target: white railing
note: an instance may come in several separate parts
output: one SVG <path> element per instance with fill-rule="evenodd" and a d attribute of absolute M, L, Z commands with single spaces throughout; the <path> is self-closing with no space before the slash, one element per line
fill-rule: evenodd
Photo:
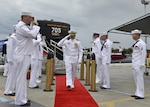
<path fill-rule="evenodd" d="M 57 42 L 56 42 L 52 40 L 50 40 L 50 44 L 53 48 L 54 46 L 54 56 L 56 56 L 56 49 L 57 49 L 62 52 L 64 51 L 59 47 L 57 46 Z M 62 56 L 62 54 L 58 52 L 57 53 Z"/>

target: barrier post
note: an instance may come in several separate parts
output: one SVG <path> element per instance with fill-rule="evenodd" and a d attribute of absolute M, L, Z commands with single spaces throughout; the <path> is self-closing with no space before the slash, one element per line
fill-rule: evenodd
<path fill-rule="evenodd" d="M 87 55 L 86 64 L 86 74 L 85 85 L 88 86 L 90 85 L 90 54 Z"/>
<path fill-rule="evenodd" d="M 146 58 L 146 66 L 144 74 L 147 76 L 149 75 L 148 69 L 149 71 L 150 67 L 150 58 Z"/>
<path fill-rule="evenodd" d="M 53 54 L 50 52 L 49 52 L 47 57 L 46 66 L 46 85 L 44 91 L 48 92 L 49 91 L 54 91 L 51 89 L 52 79 L 53 79 L 52 72 L 53 72 L 52 69 L 53 68 L 52 64 L 52 60 Z"/>
<path fill-rule="evenodd" d="M 54 58 L 54 54 L 51 54 L 51 68 L 52 72 L 52 76 L 51 80 L 52 78 L 51 82 L 52 80 L 51 85 L 54 85 L 53 81 L 54 79 L 54 65 L 55 67 L 54 63 L 55 65 Z"/>
<path fill-rule="evenodd" d="M 89 90 L 89 91 L 94 92 L 98 92 L 98 90 L 96 90 L 96 65 L 95 54 L 93 52 L 92 56 L 92 60 L 91 69 L 91 86 Z"/>
<path fill-rule="evenodd" d="M 84 80 L 84 56 L 83 54 L 82 61 L 80 67 L 80 80 Z"/>

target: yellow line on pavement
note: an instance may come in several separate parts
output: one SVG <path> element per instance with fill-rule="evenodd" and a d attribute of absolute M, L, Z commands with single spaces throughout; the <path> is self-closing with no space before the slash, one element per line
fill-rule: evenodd
<path fill-rule="evenodd" d="M 114 107 L 114 104 L 118 102 L 129 101 L 130 100 L 134 100 L 134 98 L 128 97 L 130 98 L 126 98 L 117 100 L 108 101 L 106 102 L 98 103 L 98 105 L 102 105 L 100 106 L 105 105 L 107 106 L 105 107 Z"/>
<path fill-rule="evenodd" d="M 126 101 L 130 101 L 135 100 L 134 98 L 130 97 L 126 98 L 116 100 L 108 101 L 100 103 L 97 104 L 101 106 L 103 105 L 107 107 L 116 107 L 114 106 L 116 102 L 117 103 Z M 146 94 L 148 95 L 145 95 L 145 97 L 149 97 L 150 95 L 150 94 Z"/>
<path fill-rule="evenodd" d="M 15 98 L 15 96 L 8 96 L 9 98 L 14 100 Z M 1 90 L 0 89 L 0 94 L 4 94 L 5 93 Z"/>
<path fill-rule="evenodd" d="M 10 96 L 8 97 L 14 100 L 15 98 L 15 96 Z"/>

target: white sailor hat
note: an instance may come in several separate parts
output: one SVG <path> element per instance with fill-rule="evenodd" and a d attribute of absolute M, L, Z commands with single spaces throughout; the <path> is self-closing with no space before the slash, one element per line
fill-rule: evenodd
<path fill-rule="evenodd" d="M 141 34 L 143 32 L 141 30 L 135 29 L 136 30 L 132 30 L 131 33 L 132 34 Z"/>
<path fill-rule="evenodd" d="M 70 32 L 69 30 L 69 34 L 76 34 L 77 32 L 71 30 Z"/>
<path fill-rule="evenodd" d="M 100 35 L 100 33 L 98 32 L 94 32 L 93 35 Z"/>
<path fill-rule="evenodd" d="M 103 36 L 109 35 L 105 32 L 104 32 L 100 35 Z"/>
<path fill-rule="evenodd" d="M 32 13 L 28 12 L 22 12 L 22 16 L 32 16 Z"/>

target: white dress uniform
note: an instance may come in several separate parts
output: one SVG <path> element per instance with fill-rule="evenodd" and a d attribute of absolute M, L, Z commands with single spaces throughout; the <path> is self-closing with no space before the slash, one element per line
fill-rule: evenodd
<path fill-rule="evenodd" d="M 110 81 L 109 68 L 111 61 L 111 56 L 112 46 L 112 42 L 108 39 L 106 39 L 103 44 L 101 49 L 102 53 L 102 69 L 103 79 L 103 83 L 102 87 L 106 88 L 110 88 Z"/>
<path fill-rule="evenodd" d="M 98 83 L 102 81 L 102 60 L 101 49 L 102 45 L 99 37 L 95 39 L 92 47 L 92 53 L 94 53 L 96 57 L 96 62 L 97 66 L 96 71 L 96 83 Z"/>
<path fill-rule="evenodd" d="M 38 79 L 40 75 L 41 77 L 42 73 L 42 68 L 43 54 L 43 46 L 46 46 L 46 42 L 45 44 L 42 40 L 39 45 L 39 51 L 38 64 L 38 70 L 37 77 Z"/>
<path fill-rule="evenodd" d="M 39 34 L 38 33 L 37 40 L 35 39 L 31 40 L 33 41 L 33 52 L 31 56 L 31 72 L 29 86 L 31 88 L 33 88 L 37 86 L 37 81 L 36 83 L 37 77 L 38 72 L 39 74 L 38 68 L 39 70 L 39 64 L 38 66 L 39 60 L 38 62 L 39 58 L 40 44 L 40 43 L 42 39 L 41 40 L 41 35 Z"/>
<path fill-rule="evenodd" d="M 15 35 L 17 34 L 13 33 L 8 40 L 7 45 L 7 54 L 8 68 L 9 71 L 5 87 L 5 92 L 3 93 L 8 94 L 10 94 L 15 93 L 15 89 L 16 77 L 16 65 L 17 67 L 16 60 L 16 51 L 15 51 L 17 43 L 16 36 Z"/>
<path fill-rule="evenodd" d="M 17 63 L 17 76 L 16 89 L 15 104 L 18 105 L 26 104 L 28 99 L 27 98 L 27 84 L 26 75 L 30 65 L 31 61 L 31 56 L 33 48 L 33 44 L 32 39 L 36 38 L 39 32 L 40 28 L 41 27 L 35 26 L 33 26 L 33 29 L 30 29 L 28 25 L 27 25 L 22 21 L 20 21 L 16 26 L 16 32 L 17 44 L 16 48 L 17 58 L 16 57 Z"/>
<path fill-rule="evenodd" d="M 80 62 L 81 64 L 83 54 L 83 50 L 82 47 L 81 42 L 75 39 L 71 40 L 73 39 L 68 39 L 70 40 L 66 39 L 70 36 L 67 36 L 61 40 L 57 45 L 61 47 L 63 47 L 64 45 L 65 49 L 65 57 L 64 62 L 65 60 L 66 74 L 66 86 L 71 86 L 71 88 L 74 88 L 74 84 L 75 74 L 77 70 L 77 66 Z"/>
<path fill-rule="evenodd" d="M 139 97 L 144 98 L 144 84 L 143 73 L 145 65 L 146 53 L 146 45 L 144 41 L 140 39 L 138 39 L 133 46 L 132 61 L 132 69 L 135 82 L 136 86 L 136 90 L 135 95 Z"/>
<path fill-rule="evenodd" d="M 65 48 L 66 50 L 65 46 L 62 47 L 63 53 L 63 61 L 65 62 L 66 51 Z"/>

